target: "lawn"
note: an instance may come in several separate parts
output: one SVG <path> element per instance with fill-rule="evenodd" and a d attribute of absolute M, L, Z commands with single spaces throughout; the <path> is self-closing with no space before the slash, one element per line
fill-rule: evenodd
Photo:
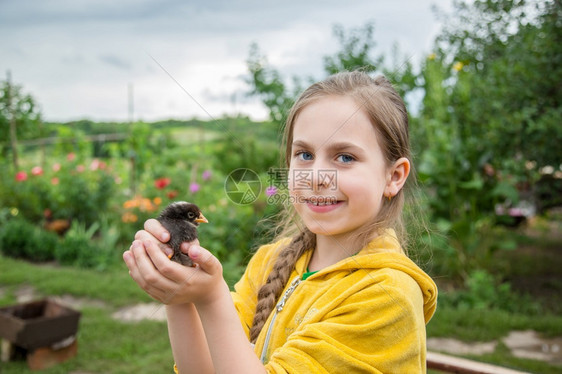
<path fill-rule="evenodd" d="M 44 371 L 44 373 L 69 373 L 73 372 L 88 373 L 151 373 L 170 372 L 173 359 L 169 346 L 166 322 L 146 321 L 125 323 L 112 318 L 112 314 L 122 306 L 152 301 L 131 280 L 125 266 L 116 267 L 102 272 L 50 265 L 35 265 L 23 261 L 0 257 L 0 302 L 2 306 L 16 303 L 15 293 L 22 286 L 32 287 L 38 295 L 44 296 L 55 295 L 70 295 L 92 301 L 91 306 L 83 307 L 78 336 L 78 355 L 64 363 Z M 24 362 L 3 363 L 1 374 L 30 372 Z"/>
<path fill-rule="evenodd" d="M 153 301 L 143 293 L 129 277 L 126 267 L 121 263 L 114 265 L 103 271 L 60 266 L 55 264 L 36 264 L 0 256 L 0 306 L 16 304 L 16 294 L 23 286 L 33 289 L 37 296 L 68 295 L 87 301 L 82 309 L 78 340 L 79 351 L 77 357 L 43 372 L 48 373 L 130 373 L 134 372 L 151 373 L 170 372 L 173 360 L 169 346 L 165 322 L 150 321 L 124 322 L 111 318 L 114 312 L 125 306 Z M 453 337 L 462 341 L 483 342 L 502 339 L 511 331 L 532 329 L 546 336 L 562 336 L 562 317 L 559 303 L 549 304 L 548 300 L 558 297 L 560 288 L 553 288 L 550 295 L 543 294 L 537 310 L 527 313 L 517 310 L 510 311 L 499 308 L 454 308 L 447 301 L 447 293 L 443 292 L 439 295 L 443 300 L 428 327 L 428 337 Z M 519 239 L 522 248 L 501 256 L 510 256 L 512 283 L 524 290 L 525 286 L 520 280 L 558 272 L 560 254 L 552 258 L 560 243 L 524 237 Z M 493 353 L 479 356 L 464 356 L 469 358 L 535 373 L 560 373 L 562 367 L 534 360 L 515 358 L 501 341 Z M 1 374 L 29 372 L 24 362 L 3 363 Z M 536 248 L 531 260 L 528 255 L 530 245 Z M 507 266 L 503 257 L 497 260 L 498 266 Z M 521 267 L 522 260 L 531 266 Z"/>

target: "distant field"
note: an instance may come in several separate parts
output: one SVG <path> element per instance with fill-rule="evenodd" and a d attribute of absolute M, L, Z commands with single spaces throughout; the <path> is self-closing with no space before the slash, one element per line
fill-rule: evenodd
<path fill-rule="evenodd" d="M 199 142 L 204 142 L 216 139 L 222 134 L 214 129 L 205 129 L 189 127 L 185 127 L 183 128 L 175 128 L 170 131 L 171 135 L 173 136 L 174 140 L 181 144 L 191 144 Z"/>

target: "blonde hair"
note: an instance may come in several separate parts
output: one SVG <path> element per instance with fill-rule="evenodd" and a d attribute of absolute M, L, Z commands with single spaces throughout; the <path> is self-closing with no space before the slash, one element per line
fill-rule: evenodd
<path fill-rule="evenodd" d="M 361 71 L 338 73 L 312 85 L 301 94 L 290 111 L 284 128 L 284 162 L 287 169 L 290 164 L 293 129 L 298 116 L 305 107 L 321 98 L 329 96 L 344 96 L 353 98 L 359 107 L 368 115 L 379 140 L 380 146 L 388 167 L 401 157 L 411 159 L 408 129 L 408 114 L 403 100 L 384 76 L 373 78 Z M 290 205 L 282 222 L 280 237 L 293 237 L 292 241 L 280 252 L 266 282 L 259 290 L 256 311 L 250 333 L 250 340 L 254 343 L 258 336 L 287 282 L 296 262 L 306 251 L 314 249 L 317 236 L 304 226 Z M 377 216 L 360 230 L 352 247 L 360 249 L 386 228 L 394 228 L 403 243 L 405 234 L 401 214 L 404 204 L 404 193 L 401 189 L 391 200 L 385 199 Z"/>

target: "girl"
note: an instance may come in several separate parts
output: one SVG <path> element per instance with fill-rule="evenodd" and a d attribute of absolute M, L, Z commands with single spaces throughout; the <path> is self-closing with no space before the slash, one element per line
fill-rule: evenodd
<path fill-rule="evenodd" d="M 187 373 L 422 373 L 426 371 L 425 326 L 435 311 L 437 291 L 434 282 L 406 256 L 398 238 L 404 201 L 403 189 L 411 168 L 408 133 L 408 117 L 403 101 L 384 77 L 373 79 L 363 72 L 348 72 L 335 75 L 311 86 L 302 94 L 290 111 L 285 130 L 285 161 L 289 171 L 289 190 L 292 204 L 281 239 L 258 249 L 232 294 L 224 282 L 220 262 L 197 242 L 183 244 L 183 249 L 197 265 L 193 269 L 168 261 L 168 234 L 156 220 L 148 220 L 124 258 L 133 279 L 152 297 L 166 304 L 170 340 L 178 373 Z"/>

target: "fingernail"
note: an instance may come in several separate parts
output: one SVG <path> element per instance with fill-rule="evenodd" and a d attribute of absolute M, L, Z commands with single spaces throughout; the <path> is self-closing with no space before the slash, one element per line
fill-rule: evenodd
<path fill-rule="evenodd" d="M 165 234 L 164 232 L 161 236 L 161 240 L 164 242 L 167 242 L 169 238 L 169 234 L 165 232 Z"/>
<path fill-rule="evenodd" d="M 190 257 L 196 258 L 197 257 L 201 254 L 201 250 L 200 247 L 193 245 L 195 246 L 191 246 L 189 252 Z"/>

